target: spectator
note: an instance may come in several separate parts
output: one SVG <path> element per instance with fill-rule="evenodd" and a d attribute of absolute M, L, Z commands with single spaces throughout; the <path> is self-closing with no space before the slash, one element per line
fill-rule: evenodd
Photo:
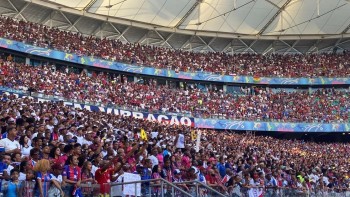
<path fill-rule="evenodd" d="M 48 192 L 50 187 L 51 181 L 51 176 L 49 172 L 49 171 L 51 168 L 51 166 L 49 160 L 43 159 L 39 161 L 38 161 L 34 167 L 34 171 L 36 172 L 36 182 L 37 182 L 36 186 L 34 190 L 35 192 L 35 196 L 49 197 L 49 196 Z"/>
<path fill-rule="evenodd" d="M 63 188 L 65 195 L 69 196 L 72 195 L 73 191 L 73 190 L 77 190 L 80 186 L 81 180 L 81 169 L 78 165 L 78 156 L 72 155 L 68 157 L 67 162 L 65 166 L 62 174 L 63 180 L 66 185 L 65 188 Z"/>
<path fill-rule="evenodd" d="M 10 173 L 11 176 L 11 180 L 3 185 L 3 190 L 4 196 L 9 197 L 17 196 L 21 197 L 23 192 L 23 188 L 22 181 L 21 183 L 18 179 L 19 175 L 19 171 L 16 169 L 12 169 Z"/>
<path fill-rule="evenodd" d="M 26 178 L 23 184 L 23 196 L 29 197 L 33 197 L 35 193 L 36 178 L 32 169 L 27 169 L 26 172 Z"/>
<path fill-rule="evenodd" d="M 22 157 L 29 157 L 30 153 L 30 151 L 32 148 L 29 144 L 29 138 L 25 135 L 23 135 L 19 140 L 19 145 L 20 143 Z"/>
<path fill-rule="evenodd" d="M 113 176 L 114 172 L 114 169 L 110 167 L 110 162 L 106 160 L 102 160 L 100 166 L 100 168 L 96 171 L 95 176 L 96 181 L 99 185 L 100 183 L 100 194 L 105 195 L 105 194 L 109 194 L 110 188 L 110 187 L 108 184 L 115 181 L 115 180 L 113 179 L 118 178 Z"/>
<path fill-rule="evenodd" d="M 17 137 L 17 132 L 16 128 L 12 128 L 10 129 L 9 130 L 6 138 L 0 140 L 0 146 L 1 146 L 5 148 L 5 153 L 21 153 L 20 146 L 19 142 L 14 139 Z"/>
<path fill-rule="evenodd" d="M 51 177 L 52 185 L 51 185 L 49 190 L 48 193 L 49 196 L 64 196 L 64 192 L 61 187 L 62 181 L 63 183 L 62 174 L 61 176 L 63 169 L 64 171 L 64 167 L 62 164 L 58 163 L 54 163 L 52 166 L 52 172 Z"/>
<path fill-rule="evenodd" d="M 89 161 L 85 161 L 83 166 L 82 169 L 81 182 L 82 184 L 86 184 L 91 185 L 95 183 L 95 177 L 93 173 L 92 172 L 92 163 Z M 89 194 L 89 196 L 92 196 L 93 194 L 93 189 L 91 188 L 83 188 L 82 191 L 84 193 Z"/>

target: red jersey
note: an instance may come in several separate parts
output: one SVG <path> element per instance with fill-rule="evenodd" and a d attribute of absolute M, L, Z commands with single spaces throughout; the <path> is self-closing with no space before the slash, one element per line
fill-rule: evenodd
<path fill-rule="evenodd" d="M 104 171 L 100 168 L 95 172 L 95 179 L 97 182 L 97 183 L 101 185 L 100 188 L 100 193 L 103 194 L 109 194 L 110 190 L 110 185 L 105 183 L 110 183 L 111 181 L 111 177 L 113 173 L 114 170 L 111 168 L 108 169 Z"/>

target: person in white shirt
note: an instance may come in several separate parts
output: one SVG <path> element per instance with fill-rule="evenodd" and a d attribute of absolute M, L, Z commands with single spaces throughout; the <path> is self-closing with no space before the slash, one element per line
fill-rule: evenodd
<path fill-rule="evenodd" d="M 114 185 L 116 186 L 112 186 L 111 191 L 112 189 L 111 193 L 112 191 L 113 196 L 124 196 L 123 193 L 123 185 Z M 120 183 L 124 182 L 124 171 L 121 169 L 120 171 L 113 175 L 113 178 L 117 180 L 113 181 L 116 183 Z"/>
<path fill-rule="evenodd" d="M 152 155 L 151 155 L 147 158 L 150 159 L 152 162 L 152 168 L 156 165 L 160 164 L 159 163 L 159 162 L 156 156 L 157 156 L 158 152 L 158 149 L 156 148 L 155 147 L 152 151 Z"/>
<path fill-rule="evenodd" d="M 19 142 L 16 140 L 15 139 L 17 135 L 17 131 L 15 127 L 11 128 L 10 128 L 8 132 L 7 138 L 1 139 L 0 142 L 0 147 L 4 147 L 5 151 L 5 153 L 11 153 L 9 154 L 16 153 L 21 153 L 20 146 Z"/>
<path fill-rule="evenodd" d="M 184 149 L 185 147 L 185 138 L 184 134 L 180 133 L 179 133 L 175 140 L 176 146 L 176 148 Z"/>
<path fill-rule="evenodd" d="M 33 147 L 29 145 L 28 144 L 29 138 L 25 135 L 23 136 L 21 136 L 19 140 L 19 142 L 21 149 L 22 158 L 25 157 L 29 157 L 30 153 L 30 151 Z"/>
<path fill-rule="evenodd" d="M 52 172 L 50 175 L 51 180 L 52 184 L 48 192 L 49 196 L 51 195 L 54 196 L 58 195 L 63 196 L 64 196 L 64 193 L 61 187 L 62 182 L 63 180 L 61 175 L 64 168 L 62 164 L 58 163 L 56 163 L 52 165 Z"/>

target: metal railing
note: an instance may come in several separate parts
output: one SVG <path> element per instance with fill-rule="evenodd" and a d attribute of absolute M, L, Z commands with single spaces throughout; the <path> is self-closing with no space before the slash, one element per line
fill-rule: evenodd
<path fill-rule="evenodd" d="M 110 184 L 111 189 L 109 194 L 111 197 L 116 196 L 130 195 L 135 196 L 153 196 L 157 197 L 184 196 L 184 197 L 188 196 L 192 197 L 194 195 L 186 191 L 173 183 L 161 178 L 158 179 L 144 180 L 128 182 L 115 182 Z M 127 189 L 130 191 L 125 191 L 126 189 L 129 185 L 133 185 L 129 188 Z M 133 190 L 135 191 L 131 191 L 130 188 Z"/>
<path fill-rule="evenodd" d="M 199 197 L 204 196 L 213 196 L 224 197 L 228 196 L 222 193 L 227 193 L 225 192 L 221 193 L 213 188 L 198 181 L 183 181 L 185 182 L 177 183 L 173 183 L 176 184 L 185 184 L 190 188 L 192 192 L 193 196 Z"/>
<path fill-rule="evenodd" d="M 327 188 L 321 189 L 317 188 L 304 188 L 276 187 L 272 188 L 266 187 L 229 187 L 225 189 L 218 187 L 218 190 L 200 182 L 196 181 L 187 181 L 176 183 L 172 183 L 164 179 L 160 178 L 158 179 L 142 180 L 127 182 L 117 182 L 102 184 L 94 184 L 88 183 L 80 184 L 79 190 L 80 196 L 87 197 L 96 197 L 94 196 L 103 197 L 123 197 L 127 196 L 132 197 L 209 197 L 253 197 L 257 196 L 268 197 L 350 197 L 350 188 Z M 24 181 L 20 183 L 21 187 L 19 191 L 23 191 L 23 196 L 28 196 L 28 192 L 32 194 L 36 193 L 35 181 Z M 0 197 L 7 194 L 8 187 L 7 185 L 8 181 L 2 180 L 2 192 L 0 192 Z M 64 191 L 68 191 L 67 196 L 71 196 L 71 189 L 73 189 L 72 185 L 61 186 Z"/>
<path fill-rule="evenodd" d="M 103 185 L 93 184 L 81 184 L 82 193 L 84 197 L 100 196 L 102 195 L 111 197 L 118 196 L 126 196 L 122 193 L 120 195 L 113 193 L 113 187 L 120 186 L 119 191 L 122 192 L 122 189 L 127 185 L 134 185 L 134 191 L 132 196 L 159 197 L 166 197 L 170 196 L 181 197 L 185 197 L 189 196 L 196 197 L 250 197 L 261 192 L 259 196 L 266 197 L 350 197 L 350 189 L 346 188 L 342 189 L 331 189 L 327 188 L 322 190 L 318 189 L 306 189 L 283 187 L 270 188 L 262 187 L 241 187 L 237 190 L 232 189 L 225 191 L 217 190 L 207 185 L 197 181 L 186 181 L 178 183 L 171 183 L 163 179 L 151 179 L 153 180 L 148 180 L 129 182 L 112 183 Z M 186 192 L 180 185 L 185 185 L 189 188 Z M 141 190 L 136 192 L 137 187 L 139 183 Z M 99 191 L 103 190 L 108 192 L 104 194 Z M 256 189 L 255 193 L 250 191 Z"/>

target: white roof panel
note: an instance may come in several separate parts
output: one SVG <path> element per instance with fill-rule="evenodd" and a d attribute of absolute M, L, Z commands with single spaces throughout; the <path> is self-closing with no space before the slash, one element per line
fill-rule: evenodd
<path fill-rule="evenodd" d="M 79 10 L 83 10 L 89 3 L 92 0 L 48 0 L 48 1 L 63 5 L 74 8 Z"/>
<path fill-rule="evenodd" d="M 349 23 L 350 11 L 350 3 L 344 0 L 335 0 L 331 1 L 325 0 L 320 0 L 319 10 L 318 12 L 317 0 L 293 0 L 286 8 L 274 21 L 265 31 L 266 34 L 274 35 L 281 34 L 296 34 L 300 35 L 305 34 L 340 34 Z"/>
<path fill-rule="evenodd" d="M 128 0 L 124 1 L 118 0 L 111 0 L 109 1 L 103 1 L 97 9 L 94 6 L 88 11 L 93 13 L 112 16 L 126 19 L 138 21 L 146 23 L 154 24 L 167 27 L 176 25 L 177 22 L 181 20 L 181 19 L 188 9 L 194 4 L 195 0 L 178 0 L 174 1 L 164 0 Z"/>
<path fill-rule="evenodd" d="M 349 26 L 350 20 L 350 0 L 78 0 L 74 1 L 70 0 L 47 0 L 50 2 L 81 10 L 85 9 L 86 12 L 114 17 L 152 25 L 175 29 L 195 31 L 255 35 L 262 31 L 260 36 L 267 35 L 309 35 L 332 34 L 341 34 Z"/>

